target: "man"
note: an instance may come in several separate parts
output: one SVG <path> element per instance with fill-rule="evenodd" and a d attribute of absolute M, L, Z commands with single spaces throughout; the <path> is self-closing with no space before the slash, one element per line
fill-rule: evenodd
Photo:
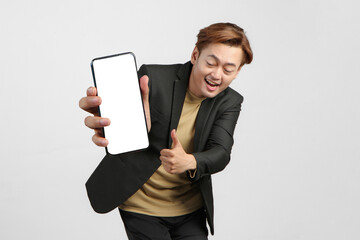
<path fill-rule="evenodd" d="M 211 175 L 224 169 L 230 159 L 230 154 L 233 143 L 233 134 L 243 100 L 242 96 L 228 86 L 236 77 L 243 65 L 252 62 L 252 51 L 243 30 L 235 24 L 227 23 L 217 23 L 200 30 L 197 42 L 191 56 L 191 62 L 172 65 L 143 65 L 139 70 L 140 84 L 149 132 L 150 147 L 144 151 L 105 156 L 86 184 L 89 198 L 95 211 L 103 213 L 118 207 L 129 239 L 207 239 L 206 218 L 213 235 L 213 201 Z M 98 108 L 102 99 L 96 95 L 96 88 L 90 87 L 87 92 L 87 97 L 82 98 L 79 103 L 81 108 L 93 114 L 85 119 L 85 125 L 96 131 L 92 139 L 97 146 L 106 146 L 108 142 L 101 134 L 101 128 L 109 125 L 111 120 L 99 117 Z"/>

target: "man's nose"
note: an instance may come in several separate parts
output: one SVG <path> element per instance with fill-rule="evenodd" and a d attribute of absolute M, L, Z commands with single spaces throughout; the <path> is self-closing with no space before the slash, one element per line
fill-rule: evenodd
<path fill-rule="evenodd" d="M 221 77 L 221 68 L 219 67 L 215 69 L 214 69 L 212 73 L 212 78 L 213 76 L 214 80 L 219 80 Z"/>

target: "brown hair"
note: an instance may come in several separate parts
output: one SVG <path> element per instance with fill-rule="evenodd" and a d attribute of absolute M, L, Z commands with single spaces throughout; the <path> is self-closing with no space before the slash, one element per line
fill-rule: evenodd
<path fill-rule="evenodd" d="M 220 43 L 236 47 L 241 47 L 244 53 L 244 57 L 241 62 L 241 67 L 245 64 L 250 64 L 253 58 L 253 54 L 248 40 L 244 32 L 244 30 L 235 24 L 231 23 L 216 23 L 211 25 L 200 30 L 199 34 L 197 36 L 198 39 L 196 45 L 200 53 L 205 47 L 212 43 Z"/>

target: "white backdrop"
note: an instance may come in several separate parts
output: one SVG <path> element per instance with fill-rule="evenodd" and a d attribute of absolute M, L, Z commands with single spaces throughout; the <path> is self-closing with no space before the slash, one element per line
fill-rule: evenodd
<path fill-rule="evenodd" d="M 92 83 L 90 60 L 95 57 L 132 50 L 137 56 L 138 66 L 144 63 L 176 63 L 188 61 L 199 29 L 215 22 L 228 21 L 236 23 L 246 30 L 254 52 L 253 64 L 244 67 L 232 85 L 245 99 L 237 128 L 231 163 L 224 171 L 214 176 L 215 210 L 215 236 L 209 239 L 284 240 L 340 240 L 360 239 L 360 126 L 360 71 L 358 66 L 360 53 L 358 24 L 360 20 L 358 1 L 343 0 L 259 1 L 188 1 L 124 1 L 106 0 L 18 1 L 0 2 L 0 39 L 1 123 L 2 130 L 0 160 L 0 239 L 125 239 L 125 232 L 117 210 L 103 216 L 93 212 L 88 201 L 84 184 L 103 156 L 105 151 L 91 143 L 92 132 L 83 125 L 83 118 L 88 115 L 78 108 L 78 101 Z"/>

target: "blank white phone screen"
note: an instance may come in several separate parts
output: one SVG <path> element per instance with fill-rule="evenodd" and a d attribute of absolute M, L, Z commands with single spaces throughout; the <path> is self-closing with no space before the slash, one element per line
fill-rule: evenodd
<path fill-rule="evenodd" d="M 117 154 L 147 148 L 149 144 L 147 132 L 146 123 L 143 107 L 135 60 L 135 56 L 131 53 L 122 54 L 93 59 L 92 66 L 94 80 L 98 93 L 102 100 L 100 107 L 100 112 L 101 116 L 110 119 L 111 124 L 104 128 L 104 134 L 108 141 L 107 152 L 111 154 Z"/>

